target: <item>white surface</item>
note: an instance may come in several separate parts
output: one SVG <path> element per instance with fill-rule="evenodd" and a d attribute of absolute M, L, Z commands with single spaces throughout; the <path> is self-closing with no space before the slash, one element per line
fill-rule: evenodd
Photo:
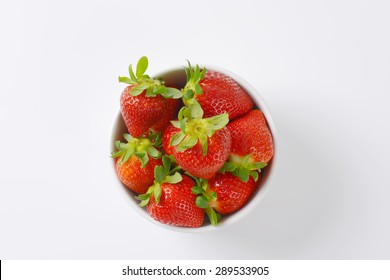
<path fill-rule="evenodd" d="M 163 259 L 246 258 L 297 259 L 348 258 L 353 259 L 390 258 L 390 186 L 389 182 L 390 134 L 390 41 L 388 12 L 390 5 L 387 1 L 240 1 L 152 1 L 48 1 L 0 1 L 0 128 L 0 258 L 43 259 Z M 123 85 L 117 84 L 117 76 L 125 74 L 128 64 L 137 60 L 142 54 L 149 57 L 151 74 L 190 60 L 194 63 L 207 63 L 229 69 L 241 76 L 261 92 L 273 115 L 280 137 L 280 161 L 278 173 L 268 194 L 259 207 L 242 221 L 223 231 L 198 234 L 185 234 L 165 230 L 145 221 L 128 206 L 118 190 L 112 186 L 113 179 L 107 147 L 113 122 L 119 107 L 119 96 Z"/>

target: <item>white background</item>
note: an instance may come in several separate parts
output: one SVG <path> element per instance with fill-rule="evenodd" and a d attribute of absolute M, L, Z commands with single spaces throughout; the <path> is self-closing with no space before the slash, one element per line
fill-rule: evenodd
<path fill-rule="evenodd" d="M 0 8 L 0 241 L 0 258 L 15 259 L 243 259 L 390 259 L 390 168 L 390 34 L 389 1 L 83 1 L 41 1 L 0 1 Z M 151 74 L 179 65 L 185 65 L 185 60 L 219 66 L 240 75 L 261 92 L 271 111 L 278 130 L 280 159 L 276 177 L 268 194 L 257 209 L 244 219 L 225 230 L 206 233 L 190 234 L 169 231 L 147 222 L 127 204 L 116 187 L 109 154 L 111 128 L 119 108 L 119 96 L 123 86 L 117 82 L 117 76 L 126 74 L 128 65 L 143 55 L 149 56 Z"/>

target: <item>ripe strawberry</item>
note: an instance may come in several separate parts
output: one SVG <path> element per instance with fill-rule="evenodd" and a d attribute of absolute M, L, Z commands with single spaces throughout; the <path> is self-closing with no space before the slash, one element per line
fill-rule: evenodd
<path fill-rule="evenodd" d="M 218 213 L 223 214 L 229 214 L 234 212 L 242 208 L 247 202 L 253 193 L 257 186 L 259 181 L 256 182 L 251 176 L 248 181 L 244 183 L 240 178 L 230 173 L 223 174 L 219 173 L 209 181 L 210 190 L 216 193 L 216 200 L 210 202 L 210 207 L 214 208 Z"/>
<path fill-rule="evenodd" d="M 166 99 L 166 106 L 163 117 L 155 124 L 151 127 L 152 130 L 156 132 L 162 132 L 170 123 L 170 121 L 176 119 L 177 117 L 178 112 L 182 104 L 181 100 L 173 99 Z"/>
<path fill-rule="evenodd" d="M 233 121 L 227 126 L 232 136 L 232 147 L 230 155 L 233 161 L 237 161 L 249 154 L 251 154 L 250 161 L 255 162 L 269 162 L 273 156 L 273 141 L 271 133 L 265 121 L 264 115 L 261 111 L 256 109 L 251 111 L 245 115 Z"/>
<path fill-rule="evenodd" d="M 216 71 L 212 71 L 204 69 L 201 73 L 198 65 L 193 69 L 189 63 L 189 68 L 186 69 L 187 79 L 187 83 L 183 91 L 185 99 L 190 99 L 189 97 L 195 96 L 194 97 L 200 105 L 204 112 L 204 117 L 209 117 L 226 113 L 228 113 L 230 119 L 234 119 L 248 112 L 253 108 L 254 104 L 251 98 L 239 84 L 230 77 L 225 74 Z"/>
<path fill-rule="evenodd" d="M 164 86 L 162 81 L 150 78 L 148 75 L 144 74 L 148 66 L 148 59 L 145 57 L 141 57 L 137 64 L 136 74 L 132 71 L 132 65 L 129 66 L 129 71 L 130 77 L 119 77 L 119 81 L 130 85 L 123 90 L 121 97 L 121 112 L 128 130 L 133 137 L 139 137 L 148 132 L 149 128 L 156 126 L 155 129 L 162 129 L 166 124 L 161 122 L 162 119 L 166 119 L 170 113 L 166 113 L 166 111 L 172 112 L 174 108 L 180 104 L 179 101 L 173 101 L 167 102 L 168 98 L 178 99 L 182 97 L 182 93 L 177 89 Z"/>
<path fill-rule="evenodd" d="M 203 210 L 199 208 L 195 205 L 196 196 L 191 192 L 191 188 L 194 186 L 194 182 L 186 175 L 181 175 L 177 172 L 173 175 L 167 175 L 173 173 L 166 164 L 166 157 L 164 157 L 164 167 L 158 165 L 155 169 L 155 180 L 153 185 L 149 189 L 146 194 L 138 196 L 137 199 L 141 200 L 140 206 L 147 206 L 147 211 L 153 219 L 165 224 L 176 226 L 196 228 L 203 224 L 204 216 Z"/>
<path fill-rule="evenodd" d="M 153 143 L 156 139 L 140 138 L 134 138 L 128 134 L 124 134 L 124 137 L 129 143 L 122 143 L 119 141 L 115 142 L 118 151 L 113 153 L 111 157 L 117 158 L 116 165 L 116 170 L 119 178 L 123 184 L 133 191 L 139 194 L 145 193 L 153 182 L 154 178 L 153 177 L 155 165 L 161 165 L 161 153 L 152 145 L 158 145 L 158 141 Z"/>
<path fill-rule="evenodd" d="M 218 170 L 223 166 L 229 154 L 231 143 L 231 138 L 228 129 L 225 127 L 228 122 L 228 118 L 227 114 L 220 115 L 205 119 L 192 119 L 184 118 L 182 113 L 183 109 L 179 112 L 179 121 L 172 121 L 172 124 L 168 126 L 163 135 L 163 148 L 168 155 L 173 155 L 176 161 L 184 170 L 197 177 L 206 178 L 212 178 Z"/>
<path fill-rule="evenodd" d="M 220 214 L 230 214 L 242 208 L 247 202 L 256 188 L 258 184 L 251 176 L 246 183 L 231 173 L 222 174 L 217 172 L 217 175 L 209 180 L 198 178 L 194 178 L 196 181 L 196 185 L 191 189 L 193 194 L 198 195 L 195 202 L 198 207 L 204 209 L 205 213 L 207 214 L 212 225 L 217 225 L 221 219 Z"/>

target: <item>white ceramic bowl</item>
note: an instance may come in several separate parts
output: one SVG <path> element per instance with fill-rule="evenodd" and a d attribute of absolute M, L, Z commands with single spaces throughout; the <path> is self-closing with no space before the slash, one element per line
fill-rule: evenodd
<path fill-rule="evenodd" d="M 203 232 L 207 231 L 220 230 L 225 228 L 244 217 L 258 206 L 270 187 L 272 179 L 273 179 L 278 158 L 278 140 L 275 126 L 267 106 L 259 93 L 242 78 L 231 72 L 218 67 L 205 65 L 208 70 L 213 70 L 224 73 L 232 78 L 240 84 L 252 98 L 256 107 L 262 111 L 266 118 L 273 137 L 274 147 L 274 154 L 273 158 L 266 168 L 262 171 L 262 175 L 260 183 L 257 189 L 253 194 L 251 198 L 243 208 L 232 214 L 223 216 L 221 221 L 218 226 L 213 226 L 208 223 L 208 218 L 205 216 L 205 224 L 198 228 L 188 228 L 171 226 L 163 224 L 150 217 L 145 208 L 138 206 L 139 201 L 134 198 L 136 194 L 122 184 L 116 174 L 115 167 L 115 160 L 112 159 L 114 176 L 116 177 L 116 184 L 119 189 L 127 201 L 134 210 L 150 222 L 167 229 L 182 232 Z M 173 84 L 183 87 L 185 83 L 186 79 L 184 67 L 176 67 L 154 76 L 163 78 L 169 86 Z M 115 150 L 114 142 L 117 140 L 123 140 L 122 135 L 127 132 L 125 124 L 120 113 L 119 113 L 114 122 L 110 146 L 110 152 Z"/>

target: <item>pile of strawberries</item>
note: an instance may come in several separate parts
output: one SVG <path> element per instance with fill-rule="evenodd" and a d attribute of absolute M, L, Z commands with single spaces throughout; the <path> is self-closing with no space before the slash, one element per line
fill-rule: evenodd
<path fill-rule="evenodd" d="M 186 71 L 187 81 L 184 88 L 180 89 L 167 85 L 160 79 L 155 79 L 146 74 L 149 59 L 142 57 L 137 64 L 135 74 L 130 64 L 128 77 L 119 77 L 119 81 L 128 84 L 121 96 L 121 112 L 129 133 L 123 135 L 126 143 L 115 141 L 117 150 L 111 154 L 116 160 L 116 171 L 122 183 L 137 194 L 136 198 L 140 200 L 140 206 L 145 207 L 152 218 L 162 223 L 182 227 L 200 227 L 204 222 L 205 212 L 212 225 L 217 225 L 222 215 L 231 214 L 244 206 L 260 182 L 261 169 L 266 167 L 273 155 L 273 143 L 272 136 L 262 112 L 254 107 L 253 101 L 241 86 L 227 75 L 188 64 Z"/>

